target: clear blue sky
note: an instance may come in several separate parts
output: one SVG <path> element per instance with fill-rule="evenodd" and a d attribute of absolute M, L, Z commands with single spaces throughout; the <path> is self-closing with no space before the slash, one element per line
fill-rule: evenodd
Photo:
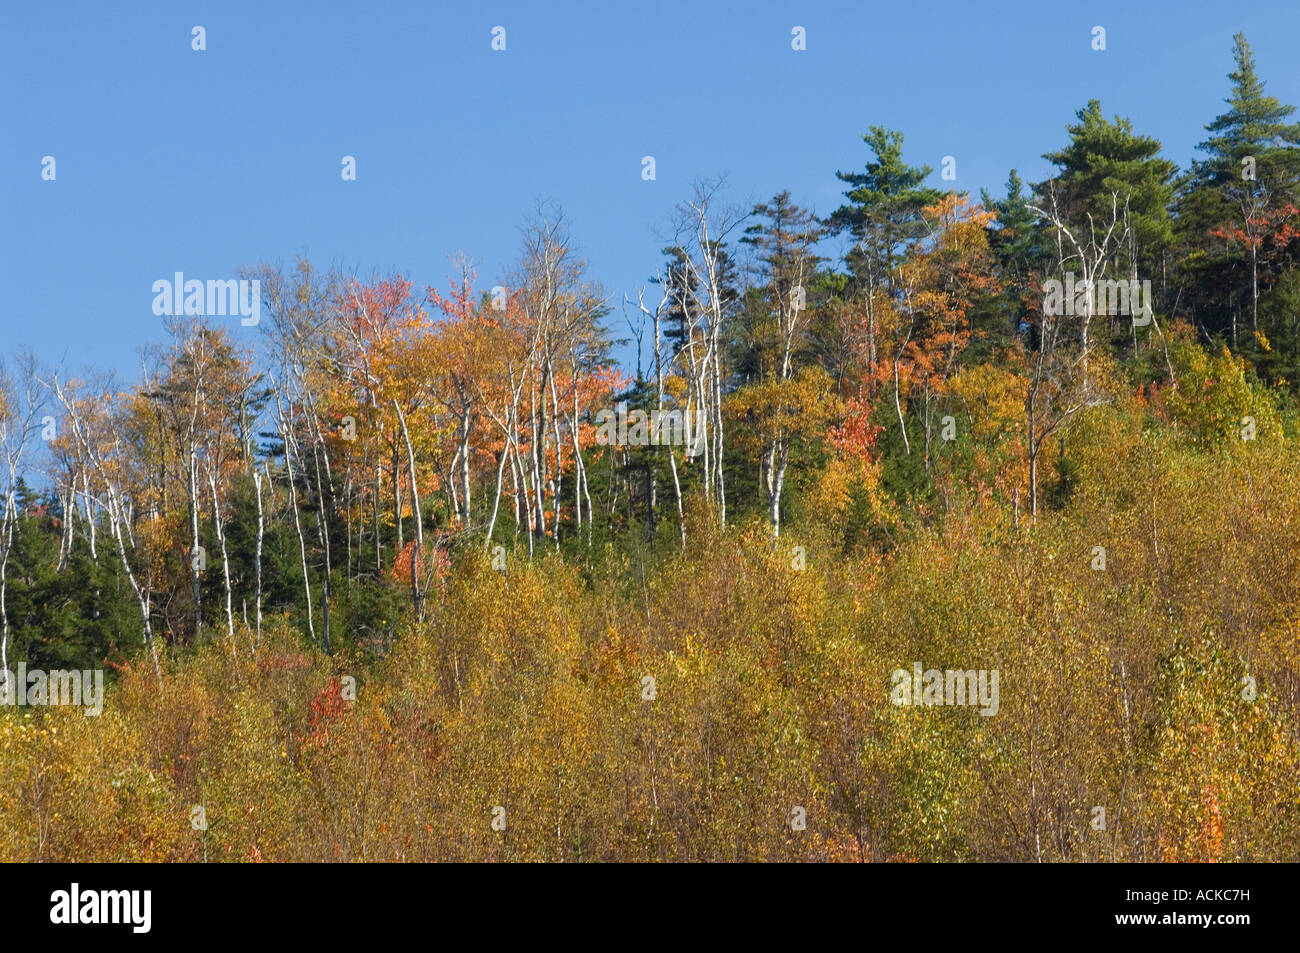
<path fill-rule="evenodd" d="M 1228 91 L 1232 33 L 1245 30 L 1270 93 L 1300 105 L 1300 4 L 1295 0 L 1135 2 L 739 2 L 410 2 L 34 3 L 5 0 L 0 27 L 0 351 L 24 344 L 73 371 L 92 364 L 134 376 L 138 344 L 163 338 L 150 284 L 177 271 L 199 278 L 231 277 L 239 266 L 307 254 L 317 265 L 403 271 L 419 285 L 445 283 L 449 255 L 462 250 L 481 262 L 480 282 L 490 286 L 518 252 L 522 219 L 544 198 L 563 206 L 578 244 L 616 303 L 646 280 L 660 259 L 656 231 L 699 177 L 727 173 L 734 199 L 761 199 L 788 187 L 797 201 L 825 214 L 840 203 L 835 170 L 859 169 L 868 156 L 860 137 L 870 123 L 902 130 L 908 161 L 938 169 L 943 154 L 957 157 L 958 189 L 1000 191 L 1011 166 L 1033 181 L 1048 171 L 1040 155 L 1065 143 L 1064 127 L 1091 96 L 1163 142 L 1166 155 L 1185 167 Z M 657 159 L 657 181 L 642 181 L 640 159 L 650 153 Z M 357 157 L 357 182 L 339 178 L 343 155 Z M 192 26 L 206 27 L 207 51 L 191 51 Z M 1094 24 L 1107 28 L 1106 52 L 1089 47 Z M 507 29 L 507 51 L 491 51 L 491 29 Z M 806 27 L 807 51 L 790 49 L 794 25 Z M 44 155 L 57 159 L 57 181 L 40 178 Z"/>

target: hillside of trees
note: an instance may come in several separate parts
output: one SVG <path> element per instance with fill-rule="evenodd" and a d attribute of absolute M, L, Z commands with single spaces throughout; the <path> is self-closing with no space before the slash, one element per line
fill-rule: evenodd
<path fill-rule="evenodd" d="M 108 687 L 100 716 L 74 706 L 0 705 L 0 860 L 443 861 L 472 860 L 1276 861 L 1300 859 L 1300 181 L 1300 124 L 1257 75 L 1247 39 L 1236 36 L 1223 106 L 1188 169 L 1094 99 L 1069 117 L 1043 183 L 1010 172 L 1004 195 L 945 192 L 893 129 L 869 128 L 860 169 L 837 172 L 844 204 L 814 213 L 786 189 L 753 206 L 737 204 L 722 180 L 703 181 L 675 209 L 644 287 L 615 295 L 592 275 L 560 210 L 544 205 L 527 221 L 516 267 L 483 279 L 466 259 L 440 287 L 296 263 L 250 265 L 242 277 L 260 282 L 261 323 L 183 315 L 164 321 L 133 379 L 53 366 L 15 349 L 0 368 L 0 669 L 104 669 Z M 890 674 L 914 667 L 999 672 L 998 710 L 894 704 Z"/>

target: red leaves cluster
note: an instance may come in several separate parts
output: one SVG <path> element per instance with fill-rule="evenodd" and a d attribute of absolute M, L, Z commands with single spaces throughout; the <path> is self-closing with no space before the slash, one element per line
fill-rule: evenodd
<path fill-rule="evenodd" d="M 1291 221 L 1300 215 L 1300 208 L 1293 204 L 1288 204 L 1275 209 L 1265 209 L 1246 216 L 1244 223 L 1230 222 L 1226 226 L 1210 230 L 1209 235 L 1249 247 L 1259 248 L 1266 239 L 1270 239 L 1277 250 L 1282 250 L 1293 240 L 1300 236 L 1300 227 L 1292 226 Z"/>
<path fill-rule="evenodd" d="M 869 461 L 878 439 L 884 428 L 869 422 L 871 407 L 869 403 L 861 394 L 850 399 L 847 403 L 847 412 L 842 422 L 837 426 L 830 428 L 827 437 L 828 442 L 838 453 Z"/>
<path fill-rule="evenodd" d="M 339 719 L 348 710 L 349 706 L 342 696 L 342 687 L 339 678 L 333 677 L 329 683 L 310 703 L 309 725 L 312 731 L 307 743 L 324 744 L 328 739 L 330 725 Z"/>
<path fill-rule="evenodd" d="M 434 576 L 440 580 L 446 578 L 450 572 L 450 557 L 446 547 L 431 545 L 427 542 L 416 558 L 416 569 L 423 581 L 427 576 L 430 559 L 432 558 Z M 416 540 L 410 540 L 395 555 L 392 570 L 392 577 L 404 586 L 409 586 L 411 582 L 411 556 L 416 544 Z M 430 557 L 431 549 L 435 554 Z"/>

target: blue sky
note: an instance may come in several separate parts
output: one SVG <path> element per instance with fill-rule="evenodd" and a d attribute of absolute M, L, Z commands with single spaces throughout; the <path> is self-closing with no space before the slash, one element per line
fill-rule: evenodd
<path fill-rule="evenodd" d="M 257 2 L 5 3 L 0 23 L 0 352 L 25 344 L 72 372 L 93 364 L 134 377 L 138 345 L 164 337 L 150 285 L 178 271 L 201 279 L 231 277 L 240 266 L 307 255 L 318 265 L 406 273 L 418 285 L 446 283 L 450 255 L 463 251 L 480 262 L 480 283 L 490 287 L 518 253 L 522 220 L 544 199 L 563 207 L 578 245 L 616 304 L 652 274 L 663 242 L 655 235 L 697 178 L 725 173 L 734 200 L 764 199 L 787 187 L 798 202 L 826 214 L 841 202 L 835 170 L 858 170 L 868 157 L 860 135 L 873 123 L 903 131 L 908 161 L 938 168 L 943 154 L 957 157 L 957 189 L 999 192 L 1011 166 L 1032 182 L 1047 173 L 1041 154 L 1064 144 L 1066 125 L 1091 96 L 1163 142 L 1166 155 L 1185 167 L 1228 91 L 1232 33 L 1244 29 L 1271 94 L 1300 105 L 1300 4 L 1295 0 L 1052 3 L 930 0 L 924 3 L 612 2 L 427 3 Z M 342 156 L 357 157 L 357 181 L 340 179 Z M 1090 49 L 1093 25 L 1107 28 L 1107 51 Z M 506 27 L 507 51 L 491 51 L 491 29 Z M 656 158 L 657 180 L 641 180 L 641 156 Z M 190 49 L 195 24 L 206 28 L 206 52 Z M 791 29 L 806 28 L 807 50 L 791 50 Z M 42 181 L 41 160 L 56 157 L 57 180 Z M 234 318 L 231 333 L 254 336 Z"/>

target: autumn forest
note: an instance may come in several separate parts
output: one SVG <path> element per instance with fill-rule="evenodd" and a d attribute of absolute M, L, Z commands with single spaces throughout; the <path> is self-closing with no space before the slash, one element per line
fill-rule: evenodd
<path fill-rule="evenodd" d="M 0 711 L 0 861 L 1279 861 L 1300 859 L 1300 231 L 1300 127 L 1293 107 L 1268 94 L 1245 36 L 1222 46 L 1223 105 L 1188 168 L 1095 99 L 1065 117 L 1042 183 L 1011 173 L 999 194 L 948 191 L 894 129 L 868 127 L 855 170 L 826 172 L 842 204 L 815 211 L 789 190 L 742 202 L 723 178 L 703 179 L 674 205 L 640 289 L 611 292 L 583 259 L 582 226 L 551 201 L 524 212 L 514 268 L 485 276 L 468 256 L 451 262 L 440 285 L 298 259 L 248 264 L 237 277 L 257 292 L 257 322 L 190 312 L 160 318 L 133 376 L 63 366 L 8 344 L 0 372 L 0 667 L 10 673 Z M 27 694 L 23 671 L 103 671 L 102 712 Z"/>

